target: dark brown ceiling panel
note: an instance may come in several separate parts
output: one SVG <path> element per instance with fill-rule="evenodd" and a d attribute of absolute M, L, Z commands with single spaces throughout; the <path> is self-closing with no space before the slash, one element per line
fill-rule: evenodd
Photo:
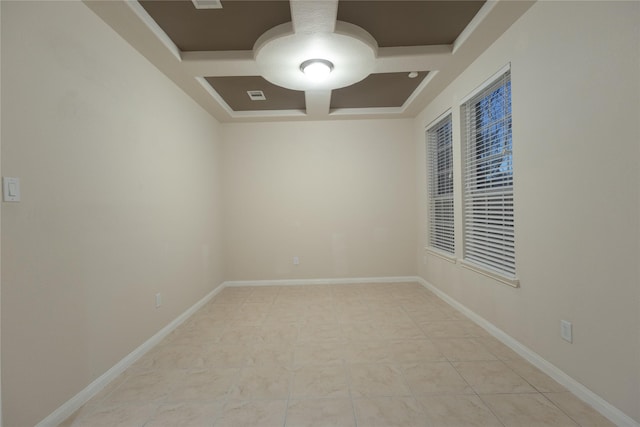
<path fill-rule="evenodd" d="M 409 78 L 407 72 L 389 73 L 372 74 L 363 80 L 353 85 L 332 91 L 330 109 L 345 108 L 397 107 L 402 106 L 407 99 L 414 91 L 426 76 L 429 72 L 420 72 L 416 78 Z"/>
<path fill-rule="evenodd" d="M 230 77 L 206 77 L 207 81 L 234 111 L 278 110 L 305 110 L 305 92 L 286 89 L 272 84 L 260 76 L 232 76 Z M 256 90 L 261 90 L 264 94 L 267 100 L 259 101 L 252 101 L 246 92 Z"/>
<path fill-rule="evenodd" d="M 283 23 L 291 21 L 290 6 L 288 1 L 222 1 L 222 9 L 196 9 L 191 0 L 170 1 L 166 0 L 143 0 L 140 4 L 176 45 L 182 51 L 208 51 L 251 50 L 256 40 L 267 30 Z"/>
<path fill-rule="evenodd" d="M 379 47 L 409 46 L 451 44 L 463 30 L 484 4 L 484 0 L 472 1 L 395 1 L 339 0 L 337 19 L 357 25 L 369 32 L 377 40 Z"/>
<path fill-rule="evenodd" d="M 191 0 L 140 0 L 141 5 L 181 51 L 209 51 L 252 50 L 257 39 L 266 31 L 278 25 L 291 21 L 290 2 L 286 0 L 221 0 L 222 9 L 197 9 Z M 486 0 L 448 0 L 442 1 L 420 0 L 339 0 L 337 19 L 357 25 L 369 32 L 381 47 L 437 45 L 453 43 L 483 5 Z M 295 91 L 276 86 L 259 76 L 227 76 L 205 78 L 233 111 L 305 110 L 305 96 L 303 91 Z M 332 91 L 330 109 L 353 108 L 401 107 L 424 79 L 428 72 L 421 72 L 417 78 L 410 79 L 407 72 L 372 74 L 358 84 Z M 267 99 L 262 101 L 252 101 L 246 91 L 262 90 Z"/>

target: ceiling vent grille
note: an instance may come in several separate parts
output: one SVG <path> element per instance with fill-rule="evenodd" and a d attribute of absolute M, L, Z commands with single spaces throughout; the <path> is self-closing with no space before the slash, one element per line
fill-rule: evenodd
<path fill-rule="evenodd" d="M 222 5 L 220 0 L 192 0 L 193 3 L 196 9 L 221 9 Z"/>
<path fill-rule="evenodd" d="M 266 100 L 266 98 L 262 90 L 251 90 L 246 92 L 252 101 L 262 101 Z"/>

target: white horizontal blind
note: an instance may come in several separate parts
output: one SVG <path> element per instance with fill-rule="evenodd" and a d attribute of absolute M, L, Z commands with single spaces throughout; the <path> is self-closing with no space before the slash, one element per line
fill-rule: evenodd
<path fill-rule="evenodd" d="M 513 181 L 511 93 L 510 70 L 508 71 L 463 105 L 465 120 L 464 185 L 464 226 L 464 259 L 496 271 L 508 277 L 515 277 L 514 214 Z"/>
<path fill-rule="evenodd" d="M 429 217 L 429 234 L 428 238 L 429 246 L 446 252 L 454 255 L 454 227 L 453 194 L 453 167 L 452 144 L 452 130 L 451 113 L 427 130 L 427 154 Z"/>

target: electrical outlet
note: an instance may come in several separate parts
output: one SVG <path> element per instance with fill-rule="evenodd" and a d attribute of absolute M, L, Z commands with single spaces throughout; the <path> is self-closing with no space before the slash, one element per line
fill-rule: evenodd
<path fill-rule="evenodd" d="M 156 292 L 155 299 L 156 308 L 160 307 L 162 304 L 162 295 L 161 293 L 157 293 Z"/>
<path fill-rule="evenodd" d="M 561 328 L 560 330 L 561 338 L 566 341 L 570 343 L 572 343 L 572 323 L 565 320 L 561 320 Z"/>
<path fill-rule="evenodd" d="M 299 265 L 300 261 L 298 256 L 294 256 L 293 259 L 293 264 L 295 265 Z"/>

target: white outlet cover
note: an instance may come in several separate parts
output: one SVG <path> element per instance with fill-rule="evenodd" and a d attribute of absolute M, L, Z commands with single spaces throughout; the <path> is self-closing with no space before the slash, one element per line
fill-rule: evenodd
<path fill-rule="evenodd" d="M 565 320 L 561 320 L 561 338 L 566 341 L 570 343 L 572 343 L 572 323 Z"/>

